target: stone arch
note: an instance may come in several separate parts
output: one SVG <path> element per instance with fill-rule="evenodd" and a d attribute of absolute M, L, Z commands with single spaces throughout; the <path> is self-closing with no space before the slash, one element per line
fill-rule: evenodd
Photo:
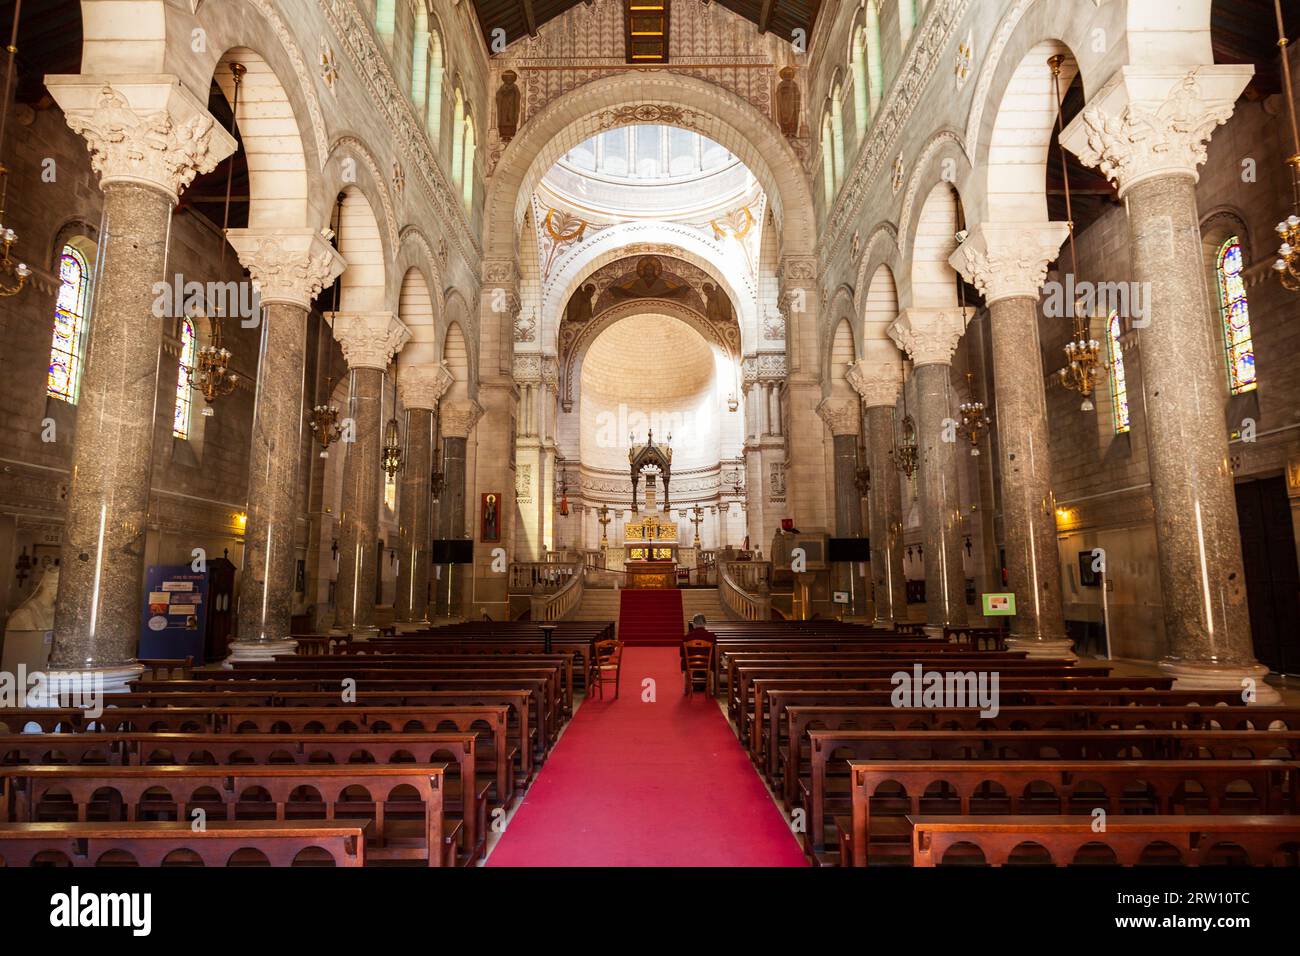
<path fill-rule="evenodd" d="M 923 186 L 932 187 L 935 182 L 947 182 L 964 191 L 964 185 L 969 179 L 973 170 L 960 135 L 948 128 L 937 132 L 928 140 L 919 153 L 907 183 L 899 216 L 896 242 L 905 251 L 913 240 L 913 221 L 917 214 L 917 203 Z"/>
<path fill-rule="evenodd" d="M 852 322 L 852 312 L 835 320 L 826 352 L 826 366 L 824 378 L 828 387 L 824 390 L 827 396 L 837 398 L 853 398 L 855 394 L 847 380 L 848 369 L 857 359 L 858 347 L 856 343 Z"/>
<path fill-rule="evenodd" d="M 705 317 L 695 310 L 679 303 L 664 299 L 644 298 L 625 302 L 607 309 L 585 326 L 564 354 L 560 356 L 561 368 L 560 398 L 566 410 L 571 407 L 574 400 L 576 381 L 580 371 L 582 357 L 595 339 L 609 326 L 632 315 L 662 315 L 682 321 L 691 326 L 709 344 L 718 348 L 739 366 L 739 357 L 726 340 Z"/>
<path fill-rule="evenodd" d="M 446 394 L 447 400 L 462 400 L 471 397 L 471 381 L 473 365 L 468 347 L 468 341 L 459 321 L 453 320 L 448 324 L 441 351 L 441 357 L 453 379 Z"/>
<path fill-rule="evenodd" d="M 388 185 L 388 180 L 373 152 L 361 138 L 350 134 L 344 134 L 337 138 L 332 145 L 326 169 L 327 185 L 333 188 L 332 197 L 352 186 L 364 195 L 371 208 L 382 212 L 382 218 L 377 220 L 381 229 L 380 236 L 388 262 L 397 255 L 399 240 L 396 210 Z"/>
<path fill-rule="evenodd" d="M 602 267 L 620 259 L 642 254 L 642 245 L 654 244 L 654 254 L 676 256 L 708 273 L 731 298 L 741 331 L 742 349 L 754 349 L 757 343 L 757 287 L 751 278 L 739 268 L 730 271 L 717 264 L 726 254 L 722 246 L 690 227 L 671 223 L 627 222 L 602 230 L 561 261 L 561 268 L 544 288 L 540 315 L 542 351 L 554 353 L 558 351 L 558 333 L 568 301 L 581 284 Z M 740 278 L 744 284 L 738 288 L 733 278 Z"/>
<path fill-rule="evenodd" d="M 899 298 L 893 270 L 887 263 L 880 263 L 872 274 L 864 297 L 863 308 L 862 355 L 869 361 L 899 361 L 902 357 L 888 330 L 899 315 Z"/>
<path fill-rule="evenodd" d="M 901 254 L 898 244 L 898 233 L 894 224 L 886 221 L 878 224 L 871 230 L 858 263 L 855 285 L 855 307 L 860 314 L 863 310 L 868 290 L 868 279 L 874 277 L 879 266 L 888 265 L 892 273 L 896 273 L 901 267 Z"/>
<path fill-rule="evenodd" d="M 231 49 L 247 48 L 263 59 L 277 79 L 297 121 L 308 170 L 323 170 L 328 152 L 325 118 L 316 93 L 314 71 L 309 67 L 317 54 L 304 54 L 274 0 L 204 0 L 197 17 L 190 6 L 161 0 L 132 0 L 130 15 L 123 15 L 121 0 L 84 0 L 81 4 L 83 39 L 81 70 L 82 75 L 173 75 L 202 102 L 206 102 L 218 61 Z M 331 194 L 310 190 L 317 211 L 313 221 L 324 221 Z M 191 32 L 200 24 L 205 33 L 205 50 L 194 51 Z M 312 176 L 311 186 L 320 185 Z"/>
<path fill-rule="evenodd" d="M 444 297 L 443 310 L 445 329 L 442 345 L 442 354 L 445 359 L 448 354 L 448 343 L 451 338 L 451 326 L 456 325 L 468 363 L 466 374 L 467 392 L 463 397 L 475 398 L 477 394 L 478 377 L 477 354 L 477 343 L 472 333 L 471 314 L 468 303 L 463 295 L 458 289 L 452 288 L 447 291 Z"/>
<path fill-rule="evenodd" d="M 248 228 L 252 229 L 312 227 L 317 221 L 311 210 L 306 158 L 294 109 L 278 77 L 264 58 L 247 47 L 235 47 L 225 53 L 216 66 L 214 78 L 228 102 L 235 103 L 235 65 L 242 66 L 245 72 L 239 85 L 236 121 L 248 170 L 249 186 Z"/>
<path fill-rule="evenodd" d="M 985 153 L 978 161 L 973 190 L 982 221 L 1005 223 L 1040 223 L 1048 221 L 1046 182 L 1048 153 L 1059 111 L 1049 59 L 1054 55 L 1064 55 L 1059 78 L 1059 90 L 1063 98 L 1080 69 L 1068 46 L 1058 40 L 1048 39 L 1036 43 L 1017 63 L 993 112 L 993 125 L 984 141 L 987 145 Z"/>
<path fill-rule="evenodd" d="M 363 313 L 384 311 L 389 300 L 386 285 L 386 257 L 380 229 L 369 201 L 357 186 L 348 186 L 342 190 L 342 201 L 339 207 L 336 230 L 338 237 L 338 250 L 347 265 L 340 277 L 338 312 L 343 313 Z"/>
<path fill-rule="evenodd" d="M 924 308 L 944 308 L 957 306 L 956 272 L 949 263 L 949 258 L 958 246 L 955 235 L 961 220 L 961 204 L 958 192 L 950 183 L 941 182 L 935 184 L 928 194 L 918 216 L 910 258 L 910 306 Z"/>
<path fill-rule="evenodd" d="M 784 255 L 813 255 L 817 233 L 809 185 L 797 155 L 769 117 L 756 110 L 750 103 L 714 84 L 668 70 L 647 73 L 629 72 L 595 80 L 552 102 L 530 119 L 505 149 L 491 174 L 486 216 L 488 221 L 487 258 L 508 259 L 515 257 L 515 228 L 521 222 L 533 191 L 548 168 L 573 146 L 604 128 L 631 122 L 657 122 L 689 128 L 709 137 L 742 159 L 764 186 L 782 236 Z"/>
<path fill-rule="evenodd" d="M 398 298 L 398 318 L 412 335 L 397 356 L 401 364 L 424 364 L 438 361 L 439 356 L 438 345 L 438 332 L 434 304 L 426 276 L 418 266 L 412 265 L 404 271 Z"/>

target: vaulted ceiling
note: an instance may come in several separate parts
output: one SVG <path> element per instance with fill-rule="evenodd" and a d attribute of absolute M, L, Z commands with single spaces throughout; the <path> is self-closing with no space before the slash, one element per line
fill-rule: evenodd
<path fill-rule="evenodd" d="M 504 29 L 507 43 L 535 34 L 542 25 L 573 7 L 592 0 L 474 0 L 474 5 L 485 41 L 491 49 L 493 30 Z M 734 12 L 756 24 L 763 30 L 785 38 L 793 38 L 795 29 L 804 29 L 806 39 L 810 38 L 821 0 L 714 0 L 721 6 Z"/>

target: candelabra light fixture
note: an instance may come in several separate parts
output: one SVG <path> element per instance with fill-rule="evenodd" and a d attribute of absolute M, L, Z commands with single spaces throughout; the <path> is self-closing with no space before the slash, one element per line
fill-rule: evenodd
<path fill-rule="evenodd" d="M 957 427 L 957 432 L 967 439 L 971 446 L 970 455 L 975 456 L 980 455 L 979 444 L 984 434 L 990 426 L 991 422 L 986 413 L 986 407 L 984 402 L 975 400 L 972 384 L 972 374 L 968 372 L 967 377 L 968 387 L 971 391 L 972 400 L 959 404 L 959 411 L 961 420 Z"/>
<path fill-rule="evenodd" d="M 4 221 L 9 170 L 2 162 L 4 139 L 13 91 L 21 2 L 15 6 L 10 43 L 7 48 L 9 55 L 7 62 L 3 104 L 0 108 L 0 223 Z M 16 295 L 23 289 L 32 272 L 29 266 L 15 257 L 12 249 L 18 238 L 14 230 L 0 224 L 0 298 Z"/>
<path fill-rule="evenodd" d="M 238 376 L 228 368 L 232 354 L 223 344 L 222 324 L 219 316 L 211 316 L 210 320 L 210 343 L 197 350 L 194 365 L 186 367 L 186 373 L 190 386 L 203 395 L 205 403 L 201 414 L 206 417 L 214 415 L 213 402 L 232 393 L 237 386 Z"/>
<path fill-rule="evenodd" d="M 396 417 L 396 379 L 394 375 L 392 414 L 385 425 L 385 437 L 382 455 L 383 469 L 390 480 L 394 478 L 401 469 L 403 461 L 402 449 L 400 439 L 399 423 Z"/>
<path fill-rule="evenodd" d="M 904 414 L 901 424 L 901 439 L 897 440 L 891 452 L 891 456 L 897 470 L 910 480 L 915 475 L 918 464 L 918 449 L 914 423 L 909 415 Z"/>
<path fill-rule="evenodd" d="M 322 446 L 319 458 L 329 458 L 328 448 L 331 444 L 341 438 L 342 432 L 338 408 L 332 404 L 317 404 L 310 412 L 308 423 L 316 442 Z M 327 394 L 330 394 L 331 379 L 327 378 Z"/>
<path fill-rule="evenodd" d="M 1101 357 L 1102 344 L 1089 333 L 1091 315 L 1083 306 L 1082 300 L 1076 300 L 1072 305 L 1072 339 L 1064 347 L 1067 364 L 1056 373 L 1062 385 L 1082 395 L 1081 410 L 1089 412 L 1095 409 L 1092 396 L 1102 374 L 1109 366 Z M 1060 71 L 1066 55 L 1057 53 L 1047 59 L 1053 78 L 1054 93 L 1057 105 L 1057 136 L 1060 155 L 1072 271 L 1077 282 L 1078 270 L 1074 223 L 1068 169 L 1064 150 L 1059 141 L 1063 126 L 1060 84 Z"/>
<path fill-rule="evenodd" d="M 611 521 L 610 510 L 606 504 L 602 504 L 597 511 L 598 517 L 597 519 L 601 526 L 601 548 L 608 546 L 607 527 Z"/>
<path fill-rule="evenodd" d="M 696 504 L 691 511 L 689 519 L 694 526 L 694 543 L 696 548 L 699 548 L 701 543 L 700 530 L 705 514 L 704 508 L 700 505 Z"/>
<path fill-rule="evenodd" d="M 1286 34 L 1282 10 L 1281 0 L 1274 0 L 1280 55 L 1283 77 L 1283 91 L 1288 109 L 1293 151 L 1286 161 L 1291 168 L 1292 194 L 1292 213 L 1275 227 L 1282 241 L 1278 251 L 1279 256 L 1273 266 L 1284 288 L 1292 292 L 1300 292 L 1300 127 L 1298 123 L 1288 53 L 1289 40 Z"/>

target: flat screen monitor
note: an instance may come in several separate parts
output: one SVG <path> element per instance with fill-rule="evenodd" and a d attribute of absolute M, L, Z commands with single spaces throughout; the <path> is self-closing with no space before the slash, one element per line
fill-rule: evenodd
<path fill-rule="evenodd" d="M 431 564 L 473 564 L 473 541 L 468 539 L 433 539 L 431 549 Z"/>
<path fill-rule="evenodd" d="M 868 538 L 830 538 L 828 544 L 828 559 L 831 563 L 850 562 L 870 562 L 870 544 Z"/>

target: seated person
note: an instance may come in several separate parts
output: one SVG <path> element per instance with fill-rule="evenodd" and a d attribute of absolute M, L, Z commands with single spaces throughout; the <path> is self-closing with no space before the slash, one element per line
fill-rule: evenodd
<path fill-rule="evenodd" d="M 705 640 L 716 646 L 716 634 L 706 628 L 706 617 L 702 614 L 696 614 L 688 624 L 688 630 L 684 640 Z M 681 663 L 681 669 L 685 671 L 685 651 L 684 646 L 680 649 Z"/>

